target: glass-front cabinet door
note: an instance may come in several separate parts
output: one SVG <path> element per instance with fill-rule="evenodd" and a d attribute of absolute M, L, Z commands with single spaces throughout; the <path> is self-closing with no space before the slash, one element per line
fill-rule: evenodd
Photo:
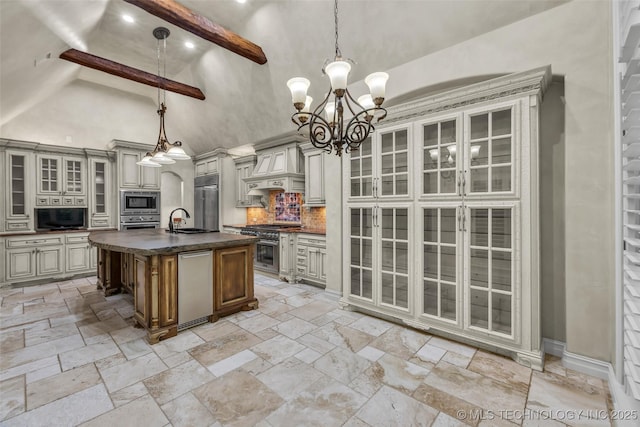
<path fill-rule="evenodd" d="M 9 162 L 9 166 L 8 170 L 9 174 L 9 200 L 8 207 L 9 209 L 7 213 L 9 217 L 22 216 L 27 215 L 26 204 L 26 155 L 8 153 Z"/>
<path fill-rule="evenodd" d="M 421 244 L 423 252 L 422 259 L 422 314 L 430 317 L 452 322 L 458 322 L 459 283 L 460 279 L 459 244 L 459 234 L 462 230 L 461 217 L 461 207 L 444 205 L 440 207 L 422 207 L 422 223 Z"/>
<path fill-rule="evenodd" d="M 409 210 L 405 207 L 377 207 L 374 222 L 379 230 L 380 238 L 380 257 L 379 264 L 381 296 L 380 301 L 382 305 L 409 310 L 409 291 L 408 287 L 409 279 Z"/>
<path fill-rule="evenodd" d="M 37 173 L 38 179 L 37 192 L 40 194 L 62 194 L 61 171 L 61 157 L 53 156 L 37 155 Z"/>
<path fill-rule="evenodd" d="M 460 173 L 457 166 L 461 164 L 459 153 L 458 120 L 456 115 L 435 121 L 420 124 L 421 140 L 421 146 L 420 155 L 422 160 L 421 193 L 423 197 L 431 198 L 435 196 L 456 196 L 459 192 Z"/>
<path fill-rule="evenodd" d="M 408 146 L 409 130 L 407 127 L 394 130 L 384 131 L 377 135 L 379 139 L 379 156 L 377 157 L 379 161 L 379 176 L 374 183 L 374 195 L 381 198 L 393 196 L 409 196 L 409 151 Z"/>
<path fill-rule="evenodd" d="M 510 194 L 514 193 L 515 184 L 514 155 L 515 150 L 514 135 L 514 106 L 507 106 L 497 110 L 474 113 L 467 116 L 466 126 L 467 134 L 465 147 L 467 178 L 467 184 L 464 188 L 465 195 Z"/>
<path fill-rule="evenodd" d="M 80 195 L 84 194 L 84 182 L 82 168 L 82 161 L 79 159 L 64 159 L 64 187 L 63 192 L 67 195 Z"/>
<path fill-rule="evenodd" d="M 349 194 L 350 198 L 373 198 L 373 154 L 371 137 L 368 137 L 360 146 L 358 150 L 354 150 L 349 153 L 350 158 L 349 163 L 350 174 L 349 183 L 350 181 Z"/>
<path fill-rule="evenodd" d="M 467 328 L 477 329 L 497 334 L 502 334 L 510 337 L 514 335 L 514 326 L 515 298 L 514 291 L 517 278 L 514 269 L 515 263 L 514 244 L 516 240 L 514 231 L 516 227 L 516 208 L 514 204 L 499 206 L 473 206 L 466 209 L 463 228 L 467 228 L 465 250 L 467 297 Z"/>
<path fill-rule="evenodd" d="M 350 295 L 373 301 L 373 207 L 352 207 L 350 211 L 349 239 L 350 257 L 348 275 L 349 290 Z"/>

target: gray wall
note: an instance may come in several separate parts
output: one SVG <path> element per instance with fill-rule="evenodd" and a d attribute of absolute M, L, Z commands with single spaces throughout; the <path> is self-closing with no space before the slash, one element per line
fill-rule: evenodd
<path fill-rule="evenodd" d="M 564 173 L 565 151 L 564 95 L 564 85 L 562 79 L 553 81 L 544 97 L 541 110 L 540 147 L 540 236 L 542 332 L 543 337 L 562 342 L 566 342 L 566 323 L 565 251 L 565 190 Z"/>

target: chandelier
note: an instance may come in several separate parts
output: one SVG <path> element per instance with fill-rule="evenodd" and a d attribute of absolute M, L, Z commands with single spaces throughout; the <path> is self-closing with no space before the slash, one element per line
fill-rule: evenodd
<path fill-rule="evenodd" d="M 381 107 L 384 100 L 386 83 L 388 79 L 388 74 L 381 72 L 375 72 L 365 78 L 365 82 L 369 87 L 371 93 L 359 97 L 356 101 L 347 89 L 347 78 L 351 68 L 351 64 L 343 59 L 338 43 L 338 2 L 335 0 L 334 12 L 335 32 L 335 61 L 325 65 L 321 71 L 330 78 L 330 89 L 326 96 L 317 108 L 310 112 L 313 99 L 306 94 L 310 84 L 308 79 L 301 77 L 292 78 L 287 83 L 292 95 L 293 104 L 297 112 L 292 115 L 292 121 L 301 130 L 304 126 L 309 126 L 309 134 L 310 142 L 316 147 L 331 153 L 333 149 L 339 157 L 343 152 L 355 151 L 374 129 L 372 122 L 375 116 L 377 122 L 385 118 L 387 111 Z M 330 101 L 332 93 L 335 97 Z M 324 109 L 325 117 L 321 115 Z"/>
<path fill-rule="evenodd" d="M 160 167 L 165 164 L 173 164 L 177 160 L 189 160 L 192 158 L 183 150 L 181 141 L 177 141 L 172 144 L 168 140 L 166 136 L 164 124 L 164 119 L 166 111 L 166 92 L 162 86 L 163 80 L 160 71 L 160 63 L 161 55 L 160 42 L 162 39 L 163 62 L 164 74 L 166 77 L 166 40 L 171 32 L 165 27 L 158 27 L 153 30 L 153 34 L 157 41 L 158 77 L 158 103 L 159 107 L 157 112 L 160 117 L 160 129 L 157 144 L 152 152 L 147 152 L 144 158 L 136 164 L 147 167 Z"/>

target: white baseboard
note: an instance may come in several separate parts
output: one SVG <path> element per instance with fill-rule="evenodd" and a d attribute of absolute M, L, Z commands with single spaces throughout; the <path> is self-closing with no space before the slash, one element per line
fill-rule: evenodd
<path fill-rule="evenodd" d="M 543 345 L 545 353 L 561 358 L 562 364 L 565 367 L 591 376 L 606 380 L 609 378 L 609 368 L 610 364 L 605 362 L 566 351 L 566 344 L 563 342 L 544 338 L 543 341 Z"/>
<path fill-rule="evenodd" d="M 610 363 L 569 352 L 565 350 L 562 357 L 562 365 L 567 368 L 598 378 L 605 380 L 608 380 Z"/>
<path fill-rule="evenodd" d="M 545 354 L 549 354 L 557 357 L 562 358 L 566 347 L 564 342 L 543 338 L 543 347 Z"/>
<path fill-rule="evenodd" d="M 587 357 L 566 351 L 566 343 L 548 339 L 543 339 L 543 346 L 545 353 L 560 357 L 564 367 L 602 379 L 607 380 L 613 402 L 614 408 L 619 411 L 637 411 L 640 415 L 640 402 L 626 394 L 624 388 L 618 381 L 612 366 L 610 363 Z M 617 427 L 637 427 L 637 419 L 628 421 L 618 420 L 613 424 Z"/>

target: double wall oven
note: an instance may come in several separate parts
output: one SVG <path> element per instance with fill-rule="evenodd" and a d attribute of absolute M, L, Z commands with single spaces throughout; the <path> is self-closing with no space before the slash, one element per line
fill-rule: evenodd
<path fill-rule="evenodd" d="M 254 259 L 254 269 L 276 274 L 279 272 L 279 236 L 280 230 L 293 227 L 299 227 L 299 224 L 260 224 L 256 225 L 247 226 L 241 229 L 241 234 L 259 237 L 259 241 L 256 244 L 256 249 Z"/>
<path fill-rule="evenodd" d="M 147 191 L 121 190 L 120 195 L 120 230 L 156 228 L 160 227 L 160 191 Z"/>

